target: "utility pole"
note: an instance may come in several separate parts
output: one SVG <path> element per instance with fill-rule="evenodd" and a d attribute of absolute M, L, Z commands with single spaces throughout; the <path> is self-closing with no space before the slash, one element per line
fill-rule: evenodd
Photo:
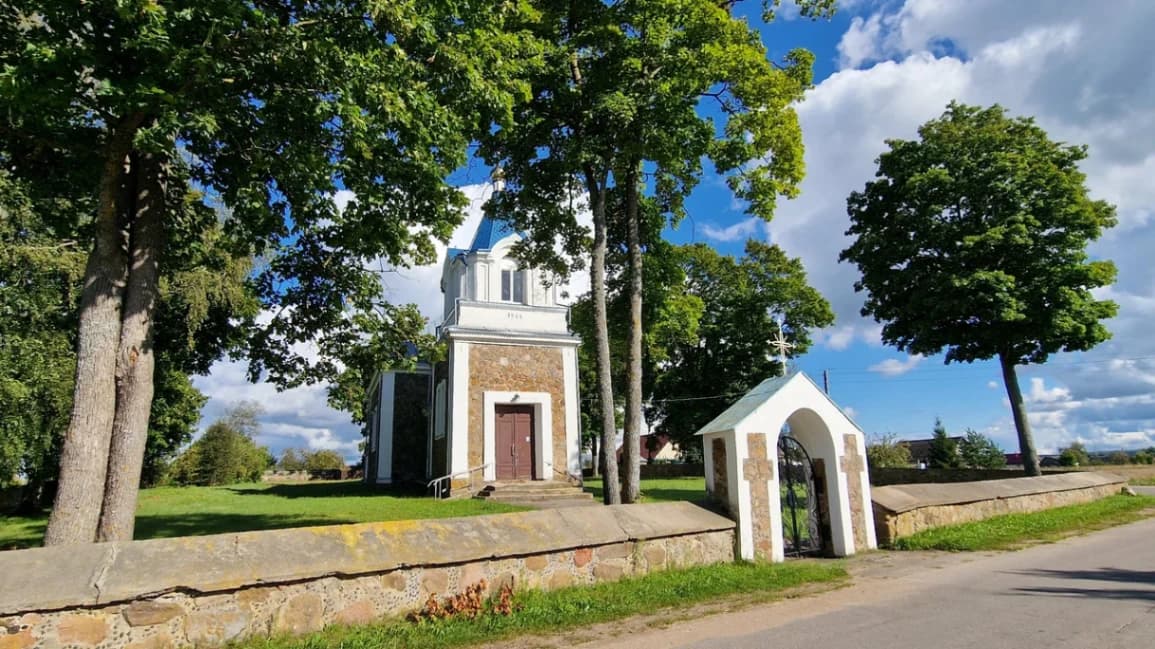
<path fill-rule="evenodd" d="M 823 383 L 824 391 L 828 396 L 830 391 L 829 388 L 829 375 L 828 370 L 823 370 Z"/>

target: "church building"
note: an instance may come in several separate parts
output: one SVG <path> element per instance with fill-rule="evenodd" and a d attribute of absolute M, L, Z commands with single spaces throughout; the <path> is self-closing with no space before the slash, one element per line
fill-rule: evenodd
<path fill-rule="evenodd" d="M 446 360 L 434 363 L 421 362 L 413 372 L 384 371 L 375 376 L 367 393 L 366 414 L 368 437 L 365 452 L 365 481 L 375 484 L 426 482 L 444 478 L 437 488 L 459 494 L 496 481 L 525 480 L 548 481 L 580 476 L 577 358 L 578 337 L 569 331 L 568 307 L 557 304 L 557 287 L 542 270 L 521 267 L 509 251 L 522 236 L 502 221 L 484 217 L 467 249 L 448 249 L 439 286 L 444 296 L 444 313 L 436 334 L 446 348 Z"/>

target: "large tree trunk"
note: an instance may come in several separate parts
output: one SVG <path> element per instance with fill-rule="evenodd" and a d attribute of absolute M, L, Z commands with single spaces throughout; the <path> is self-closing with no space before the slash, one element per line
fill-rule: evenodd
<path fill-rule="evenodd" d="M 638 164 L 632 162 L 625 176 L 627 235 L 629 262 L 629 294 L 630 316 L 628 339 L 627 390 L 623 448 L 623 464 L 622 503 L 636 503 L 640 495 L 640 464 L 641 452 L 640 437 L 642 421 L 642 250 L 640 238 L 639 209 Z"/>
<path fill-rule="evenodd" d="M 1005 354 L 1000 354 L 999 359 L 1016 429 L 1018 434 L 1021 455 L 1025 473 L 1029 476 L 1039 476 L 1041 473 L 1030 427 L 1022 395 L 1018 381 L 1014 361 Z"/>
<path fill-rule="evenodd" d="M 120 336 L 122 299 L 127 270 L 121 219 L 121 197 L 126 161 L 141 117 L 135 116 L 124 121 L 114 130 L 108 144 L 98 192 L 94 245 L 86 266 L 79 315 L 76 377 L 71 415 L 60 458 L 59 484 L 44 539 L 45 545 L 93 543 L 95 539 L 106 477 L 108 452 L 116 403 L 116 360 Z"/>
<path fill-rule="evenodd" d="M 135 156 L 132 172 L 137 179 L 135 200 L 129 247 L 130 265 L 125 294 L 116 372 L 117 380 L 116 412 L 113 423 L 106 482 L 97 538 L 99 542 L 132 540 L 136 507 L 154 389 L 154 352 L 152 342 L 152 319 L 158 291 L 158 259 L 164 239 L 165 189 L 165 165 L 155 153 Z"/>
<path fill-rule="evenodd" d="M 594 323 L 600 408 L 602 416 L 603 500 L 606 505 L 620 504 L 619 478 L 616 451 L 616 426 L 612 382 L 612 369 L 607 319 L 605 264 L 607 237 L 605 183 L 600 181 L 591 173 L 587 173 L 587 187 L 590 195 L 594 229 L 594 242 L 591 264 L 591 280 L 594 304 Z"/>

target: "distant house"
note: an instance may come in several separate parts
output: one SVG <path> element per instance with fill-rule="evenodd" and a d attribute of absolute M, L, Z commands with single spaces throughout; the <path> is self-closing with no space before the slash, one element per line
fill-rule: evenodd
<path fill-rule="evenodd" d="M 673 462 L 679 459 L 679 451 L 677 445 L 672 442 L 668 436 L 660 434 L 640 435 L 640 457 L 643 463 L 666 462 Z M 622 447 L 620 440 L 617 449 L 619 465 L 623 458 Z"/>
<path fill-rule="evenodd" d="M 1047 468 L 1062 466 L 1058 455 L 1038 455 L 1039 466 Z M 1022 457 L 1021 453 L 1007 453 L 1005 456 L 1007 466 L 1023 466 Z"/>
<path fill-rule="evenodd" d="M 898 444 L 903 444 L 907 446 L 909 450 L 912 462 L 916 465 L 923 463 L 929 465 L 930 459 L 930 452 L 933 441 L 933 438 L 926 439 L 906 440 L 899 440 Z M 948 438 L 953 441 L 956 445 L 965 438 L 962 436 L 953 436 Z"/>

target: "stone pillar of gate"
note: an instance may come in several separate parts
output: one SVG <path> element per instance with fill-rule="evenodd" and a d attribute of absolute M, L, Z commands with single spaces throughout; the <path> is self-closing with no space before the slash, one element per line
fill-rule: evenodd
<path fill-rule="evenodd" d="M 736 557 L 746 560 L 782 561 L 782 548 L 774 547 L 781 543 L 775 530 L 780 528 L 775 519 L 781 516 L 777 496 L 778 485 L 776 473 L 777 463 L 776 448 L 767 434 L 759 432 L 738 433 L 731 431 L 703 435 L 704 459 L 708 494 L 712 501 L 727 512 L 737 522 Z"/>

